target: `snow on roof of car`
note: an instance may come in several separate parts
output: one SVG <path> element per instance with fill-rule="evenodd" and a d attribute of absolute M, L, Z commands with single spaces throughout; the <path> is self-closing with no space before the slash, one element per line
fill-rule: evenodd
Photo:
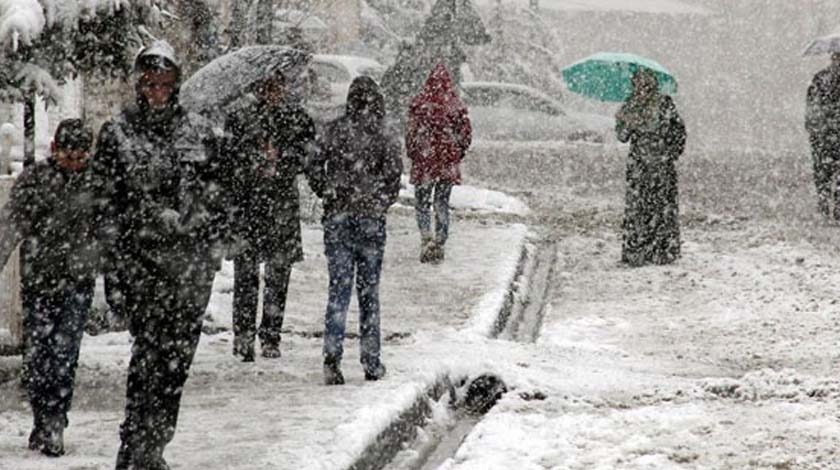
<path fill-rule="evenodd" d="M 314 54 L 312 60 L 314 62 L 318 62 L 327 63 L 347 69 L 350 73 L 352 78 L 362 74 L 365 69 L 377 69 L 384 72 L 385 68 L 381 63 L 373 59 L 365 57 L 346 55 Z"/>
<path fill-rule="evenodd" d="M 461 87 L 464 89 L 489 88 L 494 88 L 504 90 L 513 90 L 523 92 L 533 96 L 541 98 L 559 105 L 559 101 L 544 93 L 532 87 L 522 84 L 503 82 L 479 81 L 466 81 L 461 83 Z"/>

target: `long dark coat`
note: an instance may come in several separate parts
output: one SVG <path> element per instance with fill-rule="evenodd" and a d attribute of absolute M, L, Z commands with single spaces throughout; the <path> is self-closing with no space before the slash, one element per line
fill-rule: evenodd
<path fill-rule="evenodd" d="M 622 261 L 633 266 L 670 263 L 680 256 L 680 243 L 677 175 L 676 161 L 683 152 L 686 138 L 685 126 L 670 96 L 658 96 L 659 101 L 654 114 L 642 125 L 632 126 L 619 117 L 616 122 L 618 139 L 622 142 L 630 142 L 631 147 L 626 170 L 627 183 L 623 227 Z M 620 109 L 619 116 L 637 113 L 632 102 L 628 102 Z"/>
<path fill-rule="evenodd" d="M 829 67 L 817 73 L 807 91 L 805 128 L 808 132 L 811 146 L 815 185 L 817 190 L 819 207 L 822 213 L 827 216 L 831 210 L 831 204 L 835 205 L 833 213 L 835 218 L 840 218 L 840 193 L 835 193 L 836 175 L 840 170 L 840 70 L 834 67 Z"/>
<path fill-rule="evenodd" d="M 289 264 L 303 259 L 300 213 L 300 197 L 297 185 L 297 175 L 304 171 L 304 164 L 308 154 L 314 150 L 316 135 L 313 119 L 298 105 L 291 103 L 281 106 L 270 106 L 258 102 L 231 116 L 226 124 L 226 131 L 230 138 L 227 144 L 228 162 L 232 175 L 230 196 L 232 233 L 249 250 L 253 250 L 258 260 L 265 261 L 281 257 Z M 269 152 L 277 159 L 271 162 Z"/>

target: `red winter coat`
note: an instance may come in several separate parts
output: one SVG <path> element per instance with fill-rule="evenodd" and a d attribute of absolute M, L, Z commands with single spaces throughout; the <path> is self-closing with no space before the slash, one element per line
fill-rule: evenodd
<path fill-rule="evenodd" d="M 409 109 L 406 142 L 407 155 L 412 162 L 410 182 L 415 185 L 438 181 L 460 184 L 461 180 L 459 165 L 471 143 L 471 127 L 466 107 L 456 94 L 449 71 L 441 62 L 432 71 L 422 90 L 413 100 Z"/>

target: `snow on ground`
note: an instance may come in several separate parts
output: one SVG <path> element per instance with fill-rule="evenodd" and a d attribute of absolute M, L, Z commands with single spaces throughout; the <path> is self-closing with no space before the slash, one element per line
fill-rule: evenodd
<path fill-rule="evenodd" d="M 611 11 L 628 11 L 648 13 L 681 14 L 710 14 L 707 9 L 678 0 L 539 0 L 539 8 L 549 10 Z M 515 4 L 525 7 L 530 6 L 530 0 L 504 0 L 504 4 Z M 498 0 L 475 0 L 477 4 L 483 7 L 493 7 Z"/>
<path fill-rule="evenodd" d="M 459 185 L 453 187 L 449 205 L 455 209 L 487 214 L 496 213 L 524 216 L 530 213 L 528 206 L 520 199 L 501 192 L 468 185 Z M 407 182 L 408 178 L 404 175 L 400 194 L 400 198 L 414 200 L 414 185 Z"/>
<path fill-rule="evenodd" d="M 485 364 L 483 354 L 462 362 L 471 341 L 481 343 L 486 339 L 461 333 L 470 323 L 478 308 L 498 311 L 503 294 L 514 273 L 526 232 L 525 226 L 488 222 L 454 221 L 446 262 L 440 266 L 422 265 L 418 262 L 419 238 L 410 213 L 398 211 L 390 219 L 382 288 L 383 361 L 388 367 L 388 377 L 379 383 L 364 382 L 355 339 L 347 338 L 343 367 L 348 384 L 340 387 L 322 386 L 321 355 L 322 340 L 316 336 L 322 329 L 327 282 L 321 230 L 311 225 L 304 230 L 305 261 L 297 265 L 292 276 L 283 342 L 283 358 L 277 362 L 258 358 L 254 364 L 242 364 L 231 355 L 231 331 L 203 336 L 185 393 L 176 437 L 165 453 L 174 469 L 216 468 L 257 469 L 335 469 L 348 467 L 385 426 L 441 374 L 449 372 L 477 374 Z M 0 468 L 10 470 L 76 468 L 111 469 L 118 444 L 118 426 L 122 416 L 125 371 L 129 357 L 130 339 L 126 332 L 84 337 L 76 396 L 66 436 L 67 455 L 59 459 L 49 459 L 25 450 L 31 419 L 24 399 L 13 384 L 0 386 Z M 212 326 L 229 328 L 232 279 L 231 264 L 226 262 L 216 281 L 209 311 Z M 348 316 L 348 333 L 358 331 L 355 300 Z"/>

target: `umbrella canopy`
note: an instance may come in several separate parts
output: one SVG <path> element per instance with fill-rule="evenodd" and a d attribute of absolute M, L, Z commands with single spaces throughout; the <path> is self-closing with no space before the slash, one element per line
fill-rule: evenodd
<path fill-rule="evenodd" d="M 562 70 L 562 75 L 570 91 L 589 97 L 603 101 L 612 102 L 624 102 L 632 93 L 632 77 L 637 70 L 644 69 L 649 70 L 657 77 L 660 91 L 667 94 L 675 94 L 677 90 L 677 82 L 671 73 L 660 64 L 650 59 L 633 54 L 623 53 L 601 52 L 585 58 L 570 65 Z"/>
<path fill-rule="evenodd" d="M 284 74 L 288 83 L 294 85 L 308 65 L 311 55 L 302 51 L 285 46 L 261 45 L 244 47 L 215 59 L 194 73 L 181 87 L 180 102 L 188 110 L 206 115 L 212 115 L 225 106 L 248 93 L 255 82 L 279 72 Z"/>
<path fill-rule="evenodd" d="M 821 37 L 815 39 L 810 42 L 803 51 L 802 55 L 807 56 L 827 54 L 836 53 L 840 53 L 840 33 L 835 33 L 833 34 Z"/>

